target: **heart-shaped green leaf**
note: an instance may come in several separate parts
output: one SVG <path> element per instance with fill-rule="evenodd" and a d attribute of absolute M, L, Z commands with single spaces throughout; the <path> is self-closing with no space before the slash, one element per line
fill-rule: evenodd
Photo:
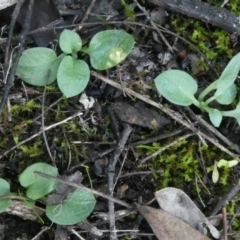
<path fill-rule="evenodd" d="M 220 124 L 222 120 L 222 116 L 223 117 L 221 112 L 219 110 L 210 108 L 208 112 L 209 114 L 210 119 L 212 123 L 215 127 L 219 127 Z"/>
<path fill-rule="evenodd" d="M 16 74 L 19 77 L 25 82 L 35 86 L 44 86 L 50 84 L 56 80 L 58 66 L 61 60 L 61 58 L 57 58 L 55 52 L 50 49 L 41 47 L 37 47 L 35 48 L 31 48 L 24 51 L 19 61 Z"/>
<path fill-rule="evenodd" d="M 53 222 L 62 225 L 72 225 L 78 223 L 83 220 L 87 218 L 91 213 L 92 212 L 95 205 L 96 201 L 93 194 L 92 193 L 82 189 L 77 189 L 72 193 L 68 194 L 67 199 L 62 202 L 64 203 L 57 205 L 48 205 L 46 208 L 46 214 L 49 219 Z"/>
<path fill-rule="evenodd" d="M 19 180 L 21 185 L 26 188 L 27 188 L 27 196 L 32 199 L 34 200 L 39 199 L 43 197 L 54 190 L 56 187 L 56 181 L 52 179 L 48 179 L 37 175 L 35 172 L 36 171 L 44 173 L 50 175 L 54 177 L 57 177 L 58 172 L 57 168 L 45 163 L 35 163 L 24 170 L 20 176 Z"/>
<path fill-rule="evenodd" d="M 90 55 L 91 66 L 98 70 L 105 70 L 111 68 L 115 66 L 125 59 L 132 49 L 134 45 L 135 41 L 131 35 L 122 30 L 108 30 L 97 33 L 91 40 L 88 49 L 82 51 Z"/>
<path fill-rule="evenodd" d="M 225 90 L 225 92 L 217 97 L 216 96 L 216 101 L 217 101 L 221 104 L 227 105 L 233 102 L 236 96 L 237 92 L 237 88 L 235 84 L 232 84 L 229 88 Z"/>
<path fill-rule="evenodd" d="M 0 179 L 0 197 L 8 195 L 10 192 L 10 187 L 9 183 L 5 180 L 1 178 Z M 4 212 L 11 204 L 11 200 L 9 199 L 0 199 L 0 213 Z"/>
<path fill-rule="evenodd" d="M 62 51 L 67 54 L 70 54 L 78 52 L 82 47 L 82 41 L 80 37 L 76 32 L 66 29 L 61 33 L 59 40 L 59 44 Z"/>
<path fill-rule="evenodd" d="M 196 82 L 190 75 L 185 72 L 178 70 L 167 70 L 156 77 L 154 80 L 157 90 L 169 101 L 176 104 L 180 105 L 185 106 L 191 105 L 194 101 L 194 95 L 196 92 L 198 87 Z"/>
<path fill-rule="evenodd" d="M 90 77 L 90 71 L 88 65 L 82 60 L 77 60 L 70 56 L 65 56 L 60 64 L 57 75 L 57 79 L 58 85 L 63 94 L 68 98 L 75 96 L 84 91 L 89 81 Z"/>

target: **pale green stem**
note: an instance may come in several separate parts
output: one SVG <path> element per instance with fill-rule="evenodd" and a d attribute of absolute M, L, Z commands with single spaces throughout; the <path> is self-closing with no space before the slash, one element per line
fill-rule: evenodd
<path fill-rule="evenodd" d="M 198 98 L 199 101 L 202 102 L 205 96 L 213 90 L 216 89 L 215 83 L 217 82 L 215 81 L 202 91 Z"/>

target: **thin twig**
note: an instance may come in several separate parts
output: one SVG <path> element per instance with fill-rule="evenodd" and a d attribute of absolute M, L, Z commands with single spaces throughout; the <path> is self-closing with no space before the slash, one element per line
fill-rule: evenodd
<path fill-rule="evenodd" d="M 114 188 L 114 184 L 115 168 L 117 163 L 119 159 L 119 157 L 125 145 L 132 130 L 132 128 L 129 124 L 125 124 L 125 125 L 122 136 L 115 149 L 113 153 L 109 162 L 108 169 L 108 182 L 109 196 L 113 197 Z M 115 230 L 115 219 L 114 202 L 111 200 L 110 199 L 108 203 L 109 211 L 109 228 L 111 232 L 110 235 L 110 239 L 113 240 L 117 239 L 117 236 Z"/>
<path fill-rule="evenodd" d="M 22 33 L 20 37 L 20 45 L 17 52 L 16 56 L 9 75 L 8 74 L 7 79 L 0 105 L 0 116 L 6 103 L 8 95 L 14 81 L 15 75 L 17 68 L 21 55 L 23 49 L 23 45 L 24 41 L 29 29 L 29 26 L 31 18 L 34 1 L 35 0 L 30 0 L 28 7 L 28 9 L 25 20 L 25 24 L 24 24 Z M 12 18 L 11 27 L 13 28 L 16 22 L 16 19 L 19 13 L 20 9 L 21 6 L 24 0 L 20 0 L 22 1 L 19 1 L 15 8 L 14 13 Z M 8 44 L 10 44 L 12 37 L 12 33 L 13 29 L 12 28 L 9 34 L 8 41 L 6 51 L 5 65 L 7 61 L 8 63 L 9 48 Z"/>
<path fill-rule="evenodd" d="M 46 91 L 46 85 L 44 88 L 42 99 L 42 111 L 41 126 L 43 131 L 42 135 L 43 133 L 43 136 L 46 148 L 48 152 L 49 156 L 50 157 L 52 162 L 54 166 L 56 166 L 53 156 L 50 150 L 46 135 L 45 130 L 45 126 L 44 121 L 45 123 L 44 110 L 45 103 Z"/>
<path fill-rule="evenodd" d="M 44 128 L 46 129 L 43 129 L 37 133 L 22 141 L 17 144 L 3 153 L 4 154 L 0 155 L 0 159 L 1 159 L 9 153 L 14 150 L 18 148 L 18 147 L 35 138 L 43 133 L 43 131 L 45 131 L 49 130 L 66 122 L 73 119 L 74 118 L 82 114 L 83 113 L 77 112 L 79 113 L 76 113 L 69 117 L 57 123 L 51 125 L 47 127 Z"/>
<path fill-rule="evenodd" d="M 93 189 L 88 188 L 82 185 L 81 185 L 71 182 L 63 180 L 57 177 L 54 177 L 50 175 L 36 171 L 34 173 L 45 178 L 52 179 L 70 186 L 75 187 L 79 189 L 82 189 L 92 193 L 96 195 L 112 201 L 127 208 L 132 209 L 132 206 L 125 202 L 109 196 L 105 194 L 100 192 Z"/>

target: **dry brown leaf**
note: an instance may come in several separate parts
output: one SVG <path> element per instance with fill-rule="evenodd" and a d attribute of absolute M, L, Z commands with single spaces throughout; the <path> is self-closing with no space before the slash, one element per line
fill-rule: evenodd
<path fill-rule="evenodd" d="M 145 217 L 152 229 L 156 236 L 159 240 L 210 240 L 209 238 L 202 234 L 180 219 L 175 217 L 161 209 L 157 209 L 142 205 L 137 205 L 138 211 Z"/>

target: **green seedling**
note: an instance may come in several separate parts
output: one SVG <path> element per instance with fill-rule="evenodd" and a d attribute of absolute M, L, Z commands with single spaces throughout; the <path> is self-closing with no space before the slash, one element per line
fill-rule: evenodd
<path fill-rule="evenodd" d="M 89 55 L 92 67 L 97 70 L 105 70 L 114 67 L 124 60 L 131 51 L 135 42 L 132 36 L 122 30 L 108 30 L 96 33 L 91 40 L 88 47 L 82 48 L 82 41 L 79 35 L 73 31 L 69 30 L 64 30 L 61 34 L 59 40 L 59 46 L 63 53 L 59 56 L 52 50 L 48 48 L 38 47 L 28 49 L 24 51 L 20 59 L 17 70 L 16 75 L 27 83 L 36 86 L 45 86 L 51 84 L 57 79 L 58 86 L 62 93 L 68 98 L 75 96 L 84 91 L 90 79 L 90 70 L 88 64 L 84 61 L 78 58 L 78 52 Z"/>
<path fill-rule="evenodd" d="M 215 161 L 213 168 L 212 176 L 212 180 L 215 184 L 218 181 L 219 177 L 219 173 L 218 168 L 225 167 L 230 168 L 236 166 L 238 164 L 238 160 L 234 159 L 234 160 L 227 161 L 227 160 L 222 159 L 219 161 Z"/>
<path fill-rule="evenodd" d="M 78 189 L 65 194 L 66 196 L 63 195 L 63 191 L 58 198 L 64 199 L 58 204 L 48 204 L 45 197 L 50 195 L 52 193 L 57 191 L 58 183 L 53 179 L 45 178 L 36 174 L 35 172 L 40 172 L 54 177 L 58 177 L 58 172 L 57 168 L 45 163 L 35 163 L 24 170 L 19 179 L 20 184 L 27 189 L 26 192 L 26 196 L 22 196 L 22 194 L 11 193 L 9 183 L 5 180 L 0 177 L 0 213 L 4 212 L 11 204 L 12 199 L 16 199 L 21 200 L 24 202 L 32 203 L 32 206 L 34 206 L 36 200 L 40 200 L 46 204 L 46 215 L 51 221 L 60 225 L 72 225 L 80 222 L 85 219 L 90 215 L 93 210 L 96 201 L 93 194 L 90 192 L 82 189 Z"/>
<path fill-rule="evenodd" d="M 210 120 L 215 127 L 219 127 L 221 123 L 224 116 L 231 117 L 235 118 L 240 126 L 240 101 L 234 110 L 228 111 L 222 111 L 218 109 L 210 107 L 209 105 L 212 101 L 216 101 L 220 104 L 225 105 L 231 104 L 235 100 L 237 92 L 237 88 L 234 83 L 238 75 L 240 68 L 240 53 L 239 53 L 233 57 L 224 70 L 221 75 L 219 79 L 210 84 L 205 90 L 204 89 L 196 100 L 195 95 L 198 89 L 198 86 L 195 80 L 187 73 L 183 71 L 179 70 L 168 70 L 164 72 L 157 76 L 154 80 L 157 90 L 169 101 L 175 104 L 183 106 L 188 106 L 193 104 L 199 108 L 204 112 L 208 112 Z M 206 100 L 206 96 L 213 92 L 211 91 L 216 91 L 212 94 Z"/>

